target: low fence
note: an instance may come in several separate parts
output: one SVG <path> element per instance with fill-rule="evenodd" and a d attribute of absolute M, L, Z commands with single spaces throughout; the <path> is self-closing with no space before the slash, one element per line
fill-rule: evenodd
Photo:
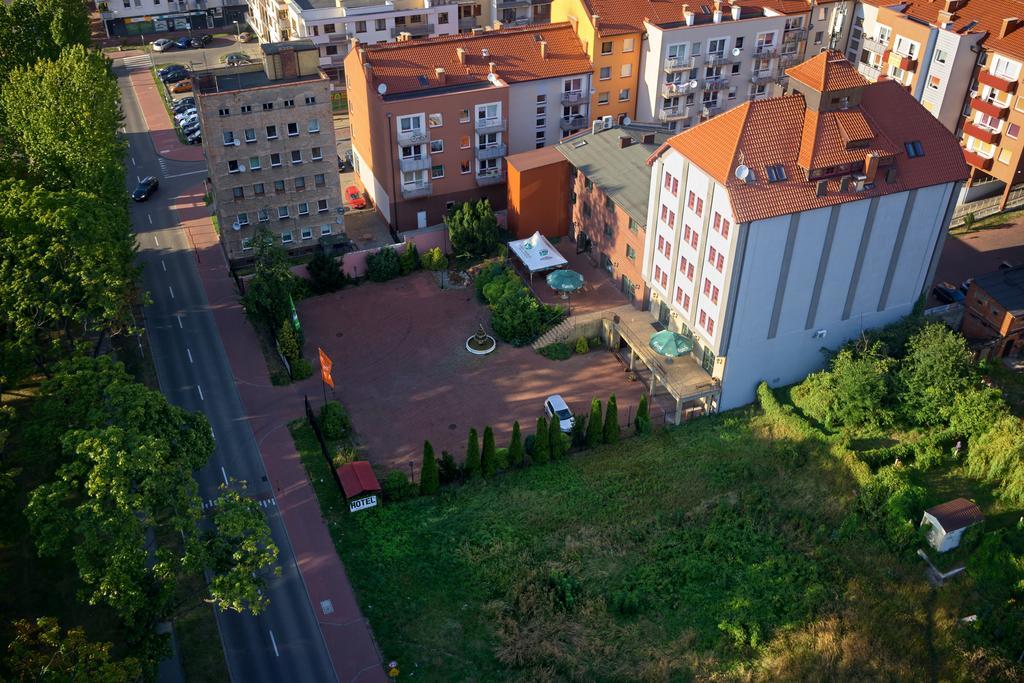
<path fill-rule="evenodd" d="M 1001 195 L 962 204 L 955 207 L 949 227 L 962 227 L 964 223 L 964 217 L 969 213 L 973 213 L 976 220 L 1000 213 L 1000 205 Z M 1024 206 L 1024 185 L 1019 185 L 1010 190 L 1004 210 L 1016 209 Z"/>
<path fill-rule="evenodd" d="M 400 233 L 401 242 L 394 244 L 346 253 L 341 258 L 341 270 L 350 277 L 357 278 L 363 277 L 366 273 L 367 267 L 367 259 L 370 255 L 378 253 L 382 249 L 396 249 L 401 253 L 406 248 L 405 244 L 410 243 L 414 244 L 420 255 L 436 247 L 448 252 L 447 227 L 442 225 Z M 298 265 L 291 268 L 292 274 L 308 280 L 309 274 L 305 265 Z"/>

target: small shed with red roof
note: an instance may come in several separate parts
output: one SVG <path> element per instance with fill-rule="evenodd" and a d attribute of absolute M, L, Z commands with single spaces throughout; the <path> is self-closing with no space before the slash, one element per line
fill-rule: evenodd
<path fill-rule="evenodd" d="M 984 517 L 981 511 L 976 504 L 966 498 L 958 498 L 925 510 L 922 520 L 922 525 L 927 524 L 931 527 L 927 534 L 928 541 L 938 552 L 945 552 L 958 546 L 964 531 L 969 527 L 982 521 Z"/>
<path fill-rule="evenodd" d="M 381 488 L 370 464 L 365 461 L 356 461 L 340 466 L 336 471 L 337 477 L 344 494 L 349 503 L 350 513 L 378 505 Z"/>

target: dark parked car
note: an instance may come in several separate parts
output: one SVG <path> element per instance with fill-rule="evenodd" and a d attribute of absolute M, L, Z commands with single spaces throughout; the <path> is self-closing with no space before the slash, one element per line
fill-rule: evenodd
<path fill-rule="evenodd" d="M 189 135 L 186 139 L 188 144 L 200 144 L 202 141 L 202 137 L 201 130 L 196 130 L 193 134 Z"/>
<path fill-rule="evenodd" d="M 176 83 L 191 77 L 187 69 L 181 68 L 183 69 L 172 71 L 160 76 L 162 82 L 168 84 Z"/>
<path fill-rule="evenodd" d="M 185 37 L 181 37 L 174 41 L 175 45 L 180 49 L 186 49 L 191 47 L 191 39 Z"/>
<path fill-rule="evenodd" d="M 185 65 L 177 64 L 170 64 L 158 70 L 158 75 L 162 76 L 173 71 L 186 69 Z"/>
<path fill-rule="evenodd" d="M 157 189 L 159 184 L 157 179 L 152 176 L 147 176 L 141 180 L 131 195 L 132 199 L 139 202 L 147 200 L 153 193 Z"/>
<path fill-rule="evenodd" d="M 191 96 L 175 100 L 172 105 L 172 110 L 177 114 L 186 111 L 186 110 L 195 108 L 195 98 Z"/>
<path fill-rule="evenodd" d="M 250 60 L 247 55 L 240 53 L 232 53 L 226 57 L 226 66 L 235 66 L 239 65 L 248 64 Z"/>
<path fill-rule="evenodd" d="M 193 48 L 200 48 L 205 46 L 209 44 L 212 40 L 212 36 L 206 34 L 199 37 L 192 38 L 190 42 Z"/>
<path fill-rule="evenodd" d="M 963 302 L 965 298 L 964 294 L 956 287 L 949 283 L 942 283 L 937 285 L 933 288 L 933 292 L 936 298 L 941 302 L 949 304 Z"/>

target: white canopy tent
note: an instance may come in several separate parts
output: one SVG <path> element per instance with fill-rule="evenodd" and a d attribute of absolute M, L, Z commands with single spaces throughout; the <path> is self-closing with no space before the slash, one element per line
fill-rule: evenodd
<path fill-rule="evenodd" d="M 549 241 L 538 231 L 528 238 L 509 242 L 509 246 L 512 251 L 528 270 L 531 276 L 535 273 L 558 268 L 567 265 L 567 261 Z"/>

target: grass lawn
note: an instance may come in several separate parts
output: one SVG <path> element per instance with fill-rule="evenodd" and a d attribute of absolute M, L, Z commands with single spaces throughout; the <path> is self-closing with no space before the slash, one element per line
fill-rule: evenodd
<path fill-rule="evenodd" d="M 977 219 L 972 226 L 972 230 L 968 232 L 963 225 L 949 231 L 949 235 L 963 235 L 970 234 L 979 230 L 995 228 L 1007 227 L 1024 216 L 1024 209 L 1019 209 L 995 214 L 982 218 Z"/>
<path fill-rule="evenodd" d="M 308 425 L 293 422 L 292 431 L 338 549 L 384 655 L 418 680 L 688 680 L 695 679 L 878 680 L 960 679 L 968 669 L 956 646 L 956 617 L 965 615 L 966 582 L 933 593 L 924 579 L 923 564 L 910 553 L 898 557 L 852 513 L 857 483 L 847 464 L 834 456 L 828 440 L 808 438 L 752 408 L 706 418 L 649 437 L 635 438 L 563 461 L 444 491 L 439 495 L 349 515 Z"/>

